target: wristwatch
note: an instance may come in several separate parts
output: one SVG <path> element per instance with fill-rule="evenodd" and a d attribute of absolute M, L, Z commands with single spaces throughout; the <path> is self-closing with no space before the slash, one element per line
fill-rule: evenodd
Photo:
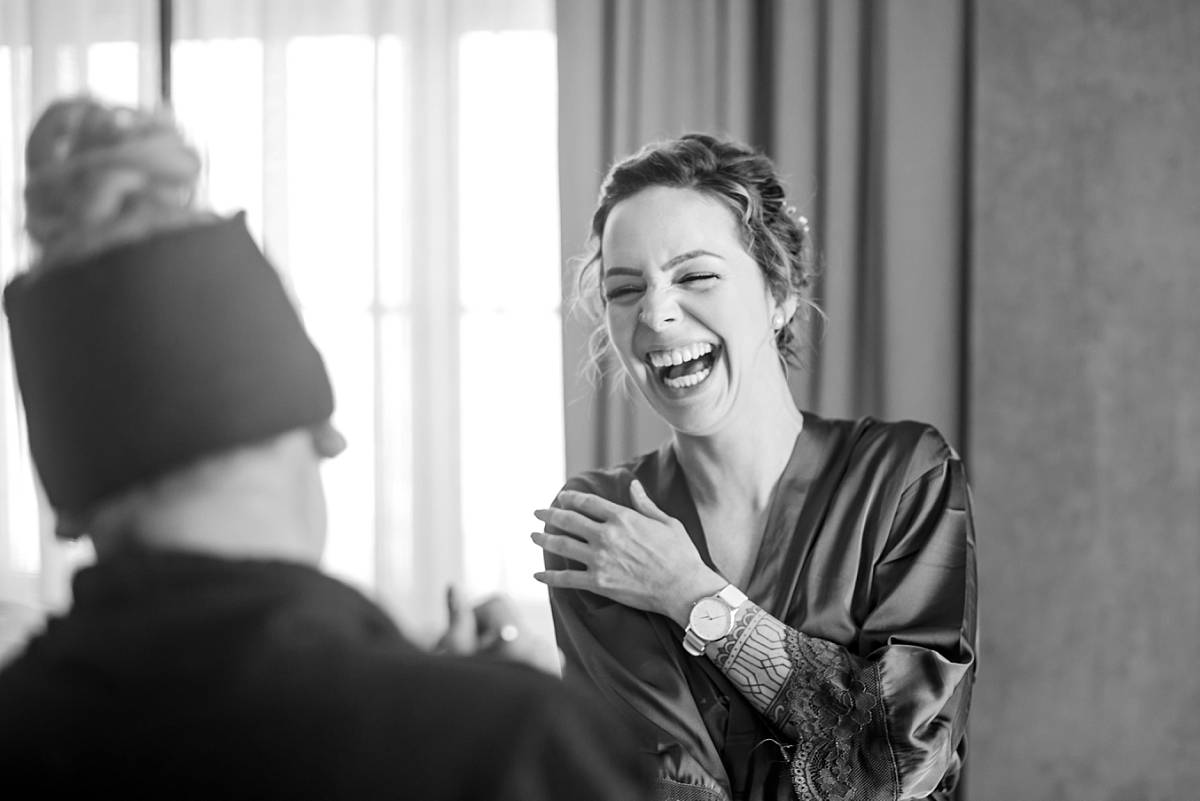
<path fill-rule="evenodd" d="M 683 641 L 684 650 L 695 657 L 703 654 L 707 645 L 728 635 L 732 630 L 734 622 L 734 613 L 747 599 L 746 595 L 731 583 L 714 595 L 704 597 L 693 603 Z"/>

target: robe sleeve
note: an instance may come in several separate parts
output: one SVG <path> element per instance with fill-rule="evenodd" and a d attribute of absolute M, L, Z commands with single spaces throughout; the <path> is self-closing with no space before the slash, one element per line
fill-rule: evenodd
<path fill-rule="evenodd" d="M 658 774 L 656 798 L 684 797 L 698 801 L 720 801 L 730 796 L 720 759 L 684 677 L 684 671 L 674 654 L 665 647 L 648 614 L 630 608 L 595 593 L 551 587 L 549 596 L 557 643 L 564 657 L 563 678 L 567 683 L 595 695 L 630 726 L 629 740 Z M 632 475 L 622 475 L 619 480 L 600 483 L 576 476 L 564 488 L 596 493 L 630 506 L 633 502 L 614 485 L 627 486 Z M 545 551 L 544 558 L 547 569 L 580 569 L 583 565 Z M 548 533 L 565 533 L 547 525 Z"/>
<path fill-rule="evenodd" d="M 950 789 L 956 781 L 965 747 L 964 737 L 975 663 L 975 563 L 969 493 L 959 459 L 953 457 L 919 475 L 902 493 L 887 541 L 872 573 L 872 604 L 862 627 L 861 657 L 840 645 L 788 628 L 783 639 L 792 669 L 784 687 L 785 729 L 796 734 L 791 763 L 794 789 L 800 799 L 903 799 L 924 797 L 938 789 Z"/>

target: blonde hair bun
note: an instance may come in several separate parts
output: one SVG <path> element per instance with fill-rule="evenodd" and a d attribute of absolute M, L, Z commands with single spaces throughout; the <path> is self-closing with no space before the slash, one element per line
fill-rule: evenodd
<path fill-rule="evenodd" d="M 85 95 L 56 101 L 43 112 L 30 133 L 26 150 L 27 183 L 25 189 L 26 229 L 40 250 L 40 259 L 33 269 L 50 267 L 161 231 L 215 219 L 214 215 L 192 207 L 202 161 L 194 148 L 186 142 L 170 113 L 109 105 Z"/>

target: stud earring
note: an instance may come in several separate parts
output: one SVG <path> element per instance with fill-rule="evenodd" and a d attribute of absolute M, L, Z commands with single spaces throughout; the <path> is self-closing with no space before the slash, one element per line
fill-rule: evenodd
<path fill-rule="evenodd" d="M 772 316 L 772 324 L 773 328 L 777 333 L 783 326 L 783 317 L 781 313 L 777 312 Z"/>

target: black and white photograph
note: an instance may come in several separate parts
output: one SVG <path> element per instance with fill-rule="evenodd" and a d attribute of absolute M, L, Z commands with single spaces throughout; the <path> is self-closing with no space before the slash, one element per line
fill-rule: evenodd
<path fill-rule="evenodd" d="M 1200 797 L 1200 53 L 1200 4 L 1191 0 L 0 0 L 0 798 L 407 799 L 430 801 L 1176 801 Z"/>

